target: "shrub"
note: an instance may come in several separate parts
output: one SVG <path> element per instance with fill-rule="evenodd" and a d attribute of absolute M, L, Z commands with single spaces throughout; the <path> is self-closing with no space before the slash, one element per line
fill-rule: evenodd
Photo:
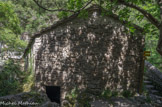
<path fill-rule="evenodd" d="M 23 92 L 27 92 L 31 91 L 32 88 L 34 88 L 34 74 L 31 70 L 27 72 L 25 72 L 25 75 L 24 80 L 22 86 L 23 84 L 22 89 L 23 87 Z"/>
<path fill-rule="evenodd" d="M 11 60 L 7 60 L 5 63 L 4 67 L 2 71 L 0 71 L 0 96 L 6 96 L 4 95 L 14 94 L 20 92 L 22 90 L 21 85 L 23 79 L 22 78 L 23 73 L 20 69 L 20 65 L 19 64 L 15 64 L 13 60 L 9 59 Z"/>
<path fill-rule="evenodd" d="M 112 91 L 109 89 L 107 89 L 103 91 L 101 95 L 101 97 L 108 99 L 111 97 L 112 97 Z"/>
<path fill-rule="evenodd" d="M 68 101 L 68 104 L 64 105 L 64 107 L 77 107 L 75 106 L 84 107 L 90 107 L 89 101 L 90 103 L 91 99 L 89 95 L 86 91 L 80 92 L 78 92 L 80 91 L 76 88 L 72 90 L 71 93 L 66 96 L 66 100 Z"/>
<path fill-rule="evenodd" d="M 123 97 L 128 98 L 133 96 L 133 95 L 129 90 L 125 90 L 121 93 Z"/>

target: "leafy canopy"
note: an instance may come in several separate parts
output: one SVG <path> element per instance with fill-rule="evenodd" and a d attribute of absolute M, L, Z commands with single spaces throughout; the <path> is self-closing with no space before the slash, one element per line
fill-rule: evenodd
<path fill-rule="evenodd" d="M 11 2 L 4 2 L 0 1 L 0 42 L 1 44 L 5 44 L 6 45 L 6 49 L 5 47 L 4 50 L 8 50 L 13 51 L 18 50 L 16 51 L 21 51 L 25 48 L 26 44 L 24 41 L 20 40 L 20 38 L 19 34 L 21 33 L 21 29 L 19 19 L 13 9 L 13 6 Z"/>

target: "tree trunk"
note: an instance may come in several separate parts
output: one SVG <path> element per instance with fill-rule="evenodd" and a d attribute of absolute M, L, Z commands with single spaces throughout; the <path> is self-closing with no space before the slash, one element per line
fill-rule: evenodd
<path fill-rule="evenodd" d="M 157 47 L 156 49 L 161 56 L 162 56 L 162 23 L 161 23 L 160 27 L 159 31 L 160 29 L 160 33 Z M 162 10 L 162 9 L 161 8 L 161 10 Z M 161 13 L 161 15 L 162 15 L 162 14 Z M 161 19 L 162 21 L 162 18 Z"/>
<path fill-rule="evenodd" d="M 1 50 L 2 46 L 0 42 L 0 53 L 1 55 Z"/>
<path fill-rule="evenodd" d="M 161 18 L 159 30 L 160 30 L 160 33 L 157 47 L 156 49 L 161 56 L 162 56 L 162 0 L 156 0 L 158 5 L 159 5 L 160 11 L 160 18 Z"/>

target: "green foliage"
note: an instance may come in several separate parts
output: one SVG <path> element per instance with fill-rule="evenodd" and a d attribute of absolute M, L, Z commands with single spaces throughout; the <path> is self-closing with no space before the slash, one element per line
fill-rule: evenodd
<path fill-rule="evenodd" d="M 13 60 L 9 60 L 5 62 L 4 68 L 1 72 L 0 70 L 0 96 L 4 96 L 6 95 L 13 94 L 21 92 L 22 88 L 21 87 L 22 77 L 23 73 L 20 69 L 20 65 L 19 64 L 15 64 Z"/>
<path fill-rule="evenodd" d="M 104 89 L 100 97 L 102 98 L 109 99 L 112 97 L 120 97 L 118 96 L 128 98 L 133 96 L 134 94 L 129 91 L 130 90 L 125 90 L 119 93 L 120 92 L 113 90 L 115 91 L 109 90 L 111 89 L 106 89 L 105 91 Z"/>
<path fill-rule="evenodd" d="M 146 102 L 151 103 L 152 100 L 151 100 L 148 90 L 144 90 L 143 95 L 146 96 Z"/>
<path fill-rule="evenodd" d="M 86 0 L 68 0 L 66 7 L 66 8 L 70 10 L 77 11 L 83 7 L 83 5 L 88 1 Z M 67 12 L 62 11 L 58 13 L 58 17 L 61 18 L 61 19 L 69 16 L 73 14 L 69 12 Z M 79 15 L 79 17 L 86 18 L 88 16 L 88 12 L 84 10 L 82 10 Z"/>
<path fill-rule="evenodd" d="M 74 99 L 76 99 L 78 95 L 78 90 L 79 89 L 75 88 L 71 91 L 71 97 Z"/>
<path fill-rule="evenodd" d="M 68 0 L 67 4 L 67 8 L 73 10 L 78 10 L 83 7 L 83 4 L 86 3 L 84 2 L 88 0 Z"/>
<path fill-rule="evenodd" d="M 112 97 L 116 97 L 120 95 L 119 94 L 117 91 L 112 91 Z"/>
<path fill-rule="evenodd" d="M 78 93 L 77 88 L 75 88 L 64 98 L 70 103 L 68 103 L 63 106 L 68 107 L 75 107 L 77 101 L 76 98 L 78 97 Z"/>
<path fill-rule="evenodd" d="M 19 20 L 16 14 L 12 8 L 14 7 L 11 2 L 4 2 L 0 1 L 0 41 L 1 43 L 6 45 L 6 48 L 2 49 L 5 51 L 5 50 L 7 51 L 8 50 L 13 51 L 17 50 L 15 51 L 23 51 L 26 46 L 26 43 L 23 41 L 19 39 L 21 38 L 17 35 L 21 33 L 21 29 Z"/>
<path fill-rule="evenodd" d="M 25 74 L 24 80 L 22 86 L 22 90 L 23 92 L 27 92 L 32 91 L 32 90 L 34 86 L 34 71 L 33 73 L 30 69 L 28 72 L 25 72 L 24 76 Z"/>
<path fill-rule="evenodd" d="M 27 43 L 21 40 L 20 41 L 20 37 L 14 34 L 11 30 L 6 28 L 1 28 L 4 30 L 0 31 L 0 36 L 1 34 L 0 39 L 0 41 L 1 43 L 6 45 L 5 49 L 4 47 L 3 50 L 4 51 L 9 51 L 7 50 L 11 51 L 15 51 L 22 52 L 25 48 L 27 44 Z"/>
<path fill-rule="evenodd" d="M 111 97 L 112 97 L 112 91 L 109 89 L 107 89 L 103 91 L 101 95 L 101 97 L 108 99 Z"/>
<path fill-rule="evenodd" d="M 86 91 L 81 92 L 76 88 L 75 88 L 71 91 L 72 92 L 68 94 L 65 99 L 69 102 L 63 106 L 66 107 L 77 107 L 75 106 L 84 107 L 90 107 L 89 101 L 90 102 L 92 100 L 89 95 Z"/>
<path fill-rule="evenodd" d="M 31 51 L 31 48 L 30 51 L 29 55 L 30 54 L 29 60 L 29 64 L 28 71 L 31 72 L 32 72 L 33 68 L 33 59 Z"/>
<path fill-rule="evenodd" d="M 31 49 L 29 49 L 29 54 L 30 56 L 28 60 L 29 60 L 29 64 L 28 71 L 25 72 L 25 77 L 23 82 L 23 86 L 22 89 L 23 87 L 23 92 L 27 92 L 32 91 L 32 89 L 34 86 L 34 78 L 33 65 L 33 58 L 31 53 Z"/>
<path fill-rule="evenodd" d="M 57 11 L 56 14 L 54 14 L 50 12 L 44 10 L 38 7 L 33 1 L 34 0 L 6 0 L 6 2 L 4 3 L 6 3 L 10 2 L 12 5 L 12 12 L 13 10 L 16 14 L 20 23 L 20 27 L 23 34 L 25 32 L 29 34 L 29 36 L 38 31 L 48 26 L 49 26 L 55 22 L 52 21 L 56 20 Z M 49 3 L 45 4 L 46 1 L 43 1 L 43 5 L 48 6 L 49 6 L 50 3 L 56 3 L 53 1 L 57 1 L 55 0 L 48 0 Z M 56 8 L 55 4 L 53 7 Z M 57 2 L 59 2 L 58 0 Z"/>
<path fill-rule="evenodd" d="M 151 103 L 152 101 L 149 95 L 147 95 L 146 98 L 146 102 Z"/>
<path fill-rule="evenodd" d="M 88 18 L 88 11 L 84 10 L 82 10 L 79 15 L 78 17 L 82 18 L 86 18 L 84 19 Z"/>
<path fill-rule="evenodd" d="M 146 50 L 151 52 L 151 56 L 146 57 L 149 58 L 147 60 L 161 71 L 162 71 L 162 58 L 159 54 L 158 52 L 157 54 L 156 48 L 158 40 L 158 37 L 156 36 L 154 36 L 150 34 L 151 35 L 147 34 L 146 39 L 145 37 L 146 45 L 145 43 Z"/>
<path fill-rule="evenodd" d="M 123 97 L 128 98 L 133 96 L 133 95 L 129 90 L 125 90 L 121 93 Z"/>
<path fill-rule="evenodd" d="M 77 106 L 82 107 L 91 107 L 90 103 L 88 102 L 92 101 L 92 98 L 90 98 L 90 94 L 85 91 L 84 91 L 80 93 L 79 94 L 77 98 L 77 101 L 79 105 Z"/>
<path fill-rule="evenodd" d="M 4 2 L 0 1 L 0 21 L 1 25 L 0 26 L 4 28 L 8 28 L 9 29 L 16 34 L 19 34 L 21 32 L 20 23 L 18 18 L 16 14 L 12 8 L 13 8 L 13 6 L 11 2 Z M 4 29 L 0 28 L 0 31 Z"/>
<path fill-rule="evenodd" d="M 70 13 L 69 13 L 62 11 L 63 12 L 59 12 L 57 16 L 61 19 L 62 19 L 69 16 Z"/>
<path fill-rule="evenodd" d="M 103 90 L 102 94 L 101 92 L 101 97 L 107 99 L 112 98 L 110 97 L 115 97 L 119 96 L 119 93 L 116 91 L 112 91 L 109 89 L 105 89 L 107 90 Z"/>
<path fill-rule="evenodd" d="M 120 18 L 120 20 L 130 22 L 135 24 L 143 28 L 144 29 L 144 33 L 143 34 L 145 37 L 145 47 L 147 51 L 151 51 L 151 55 L 152 56 L 148 57 L 148 61 L 154 65 L 155 66 L 162 71 L 162 65 L 159 64 L 162 64 L 162 57 L 157 53 L 156 48 L 158 41 L 159 37 L 159 29 L 158 29 L 145 18 L 143 14 L 142 14 L 138 11 L 134 9 L 125 6 L 117 5 L 119 4 L 115 1 L 112 3 L 108 1 L 105 1 L 103 5 L 101 5 L 109 11 L 112 11 L 109 13 L 114 13 L 118 15 Z M 128 3 L 134 3 L 132 4 L 136 5 L 145 10 L 153 16 L 158 20 L 160 21 L 160 10 L 155 0 L 144 0 L 146 1 L 138 0 L 127 0 Z M 132 34 L 136 31 L 135 30 L 128 22 L 127 27 L 128 27 L 131 34 Z"/>
<path fill-rule="evenodd" d="M 30 68 L 28 72 L 21 71 L 19 63 L 15 63 L 14 60 L 11 59 L 6 61 L 4 67 L 2 71 L 0 71 L 0 96 L 11 95 L 9 94 L 14 94 L 22 92 L 27 92 L 31 91 L 32 87 L 33 89 L 34 81 L 34 74 L 31 70 L 30 72 L 31 69 Z"/>
<path fill-rule="evenodd" d="M 145 34 L 144 33 L 145 39 L 145 46 L 146 50 L 151 52 L 151 56 L 147 57 L 148 58 L 147 60 L 155 66 L 162 71 L 162 66 L 160 65 L 162 62 L 162 58 L 159 54 L 158 52 L 157 54 L 156 48 L 158 41 L 159 30 L 153 25 L 145 19 L 143 15 L 138 12 L 134 10 L 132 10 L 131 14 L 130 21 L 132 21 L 132 22 L 137 24 L 143 28 L 144 28 Z M 149 12 L 153 15 L 154 15 L 155 18 L 159 19 L 159 14 L 160 16 L 159 12 L 158 14 L 159 10 L 157 7 L 157 4 L 153 3 L 153 4 L 146 2 L 146 4 L 141 8 L 143 8 Z M 139 6 L 141 6 L 140 4 Z"/>

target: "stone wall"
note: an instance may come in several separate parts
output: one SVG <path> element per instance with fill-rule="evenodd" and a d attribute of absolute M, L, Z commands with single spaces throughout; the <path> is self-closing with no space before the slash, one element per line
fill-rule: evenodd
<path fill-rule="evenodd" d="M 43 34 L 35 40 L 33 47 L 34 56 L 35 74 L 36 86 L 39 91 L 45 91 L 45 86 L 55 85 L 56 86 L 60 86 L 62 94 L 61 96 L 64 100 L 66 94 L 71 91 L 71 89 L 77 87 L 81 90 L 86 90 L 90 92 L 95 94 L 99 93 L 104 89 L 108 88 L 120 91 L 125 90 L 129 90 L 135 93 L 138 89 L 140 72 L 141 59 L 142 61 L 143 44 L 144 42 L 141 33 L 137 30 L 135 35 L 130 35 L 127 28 L 119 21 L 110 17 L 105 16 L 101 16 L 99 11 L 89 11 L 89 18 L 76 18 L 54 29 L 52 29 L 48 32 Z"/>

